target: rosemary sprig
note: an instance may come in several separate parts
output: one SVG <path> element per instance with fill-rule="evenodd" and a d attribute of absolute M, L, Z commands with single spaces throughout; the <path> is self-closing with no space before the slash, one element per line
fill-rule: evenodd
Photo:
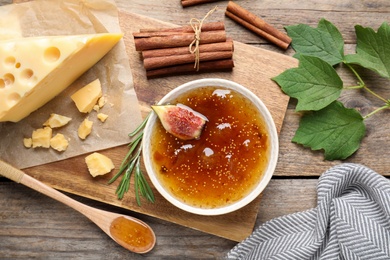
<path fill-rule="evenodd" d="M 142 147 L 141 143 L 143 135 L 143 130 L 150 115 L 150 113 L 144 120 L 134 131 L 129 134 L 129 137 L 136 137 L 127 145 L 130 147 L 128 152 L 122 161 L 118 171 L 108 183 L 110 184 L 114 182 L 119 176 L 123 174 L 123 176 L 116 190 L 116 192 L 118 199 L 122 199 L 124 195 L 129 189 L 131 176 L 134 171 L 134 184 L 136 200 L 138 205 L 141 206 L 141 202 L 140 195 L 147 199 L 149 201 L 153 203 L 155 200 L 153 192 L 142 171 L 140 165 L 140 159 Z"/>

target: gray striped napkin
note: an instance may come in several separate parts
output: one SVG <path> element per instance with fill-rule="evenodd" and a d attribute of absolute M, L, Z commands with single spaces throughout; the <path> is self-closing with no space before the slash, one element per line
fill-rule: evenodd
<path fill-rule="evenodd" d="M 288 215 L 268 221 L 259 227 L 246 239 L 233 248 L 227 255 L 228 259 L 343 259 L 390 259 L 390 181 L 372 170 L 361 165 L 355 164 L 342 164 L 326 171 L 320 178 L 317 188 L 318 194 L 317 207 L 306 211 Z"/>

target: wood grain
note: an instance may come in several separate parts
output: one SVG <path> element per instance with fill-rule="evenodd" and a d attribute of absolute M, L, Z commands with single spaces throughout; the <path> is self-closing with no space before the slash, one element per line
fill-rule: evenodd
<path fill-rule="evenodd" d="M 136 216 L 150 224 L 156 232 L 158 241 L 155 249 L 145 257 L 133 254 L 119 247 L 85 218 L 67 207 L 26 188 L 0 178 L 0 257 L 7 259 L 29 258 L 50 259 L 180 259 L 222 259 L 236 243 L 230 240 L 225 239 L 154 217 L 69 194 L 82 202 L 100 208 Z M 275 176 L 263 193 L 256 221 L 256 227 L 268 220 L 287 214 L 306 210 L 316 205 L 316 193 L 317 177 L 331 166 L 341 163 L 324 161 L 322 154 L 290 143 L 299 122 L 299 115 L 295 111 L 295 100 L 290 100 L 280 135 L 280 154 Z M 252 11 L 280 30 L 285 26 L 300 23 L 316 26 L 320 18 L 325 18 L 337 25 L 345 40 L 345 52 L 350 53 L 355 52 L 356 42 L 353 25 L 358 24 L 367 27 L 377 28 L 390 17 L 390 1 L 386 0 L 331 0 L 327 1 L 275 0 L 236 0 L 240 5 Z M 366 164 L 381 174 L 390 176 L 390 161 L 388 160 L 390 143 L 388 120 L 390 111 L 386 111 L 368 121 L 368 132 L 358 153 L 347 162 Z M 202 18 L 216 3 L 183 8 L 178 1 L 132 0 L 116 0 L 119 10 L 133 12 L 167 22 L 183 25 L 188 23 L 189 17 Z M 223 16 L 224 8 L 228 1 L 218 1 L 218 10 L 208 21 L 224 19 L 228 35 L 243 43 L 291 56 L 295 53 L 290 47 L 286 52 L 281 50 Z M 365 111 L 370 111 L 379 105 L 375 99 L 358 91 L 344 93 L 342 98 L 352 106 Z M 389 79 L 379 78 L 368 71 L 359 69 L 365 78 L 365 83 L 389 98 Z M 352 74 L 343 72 L 340 76 L 350 85 L 355 84 L 356 79 Z M 52 169 L 63 175 L 60 165 L 53 165 Z M 78 169 L 76 163 L 73 170 L 85 175 L 84 169 Z M 1 4 L 13 3 L 11 0 L 0 0 Z M 169 84 L 170 80 L 161 80 L 162 85 Z M 108 200 L 113 195 L 107 192 Z M 118 157 L 123 152 L 118 149 Z"/>
<path fill-rule="evenodd" d="M 246 0 L 235 0 L 239 5 L 260 17 L 279 30 L 284 31 L 284 26 L 294 25 L 300 23 L 304 23 L 316 27 L 320 19 L 324 18 L 330 21 L 336 25 L 342 33 L 346 43 L 353 44 L 356 42 L 354 27 L 357 24 L 374 28 L 378 28 L 387 19 L 390 8 L 390 4 L 388 0 L 372 0 L 355 1 L 349 0 L 338 2 L 334 0 L 325 2 L 292 0 L 287 1 L 279 0 L 264 0 L 260 1 Z M 212 16 L 208 17 L 207 21 L 225 20 L 227 34 L 234 39 L 244 43 L 255 44 L 261 44 L 264 48 L 268 48 L 281 53 L 285 53 L 255 34 L 238 25 L 230 19 L 224 16 L 228 1 L 222 1 L 189 8 L 181 8 L 167 1 L 158 1 L 148 4 L 149 8 L 144 8 L 145 1 L 141 0 L 131 0 L 131 10 L 137 10 L 138 14 L 154 18 L 163 21 L 180 25 L 188 24 L 189 17 L 202 18 L 208 10 L 213 9 L 217 4 L 218 8 Z M 130 4 L 125 0 L 121 0 L 116 2 L 119 9 L 128 10 Z"/>
<path fill-rule="evenodd" d="M 91 222 L 80 214 L 66 206 L 32 190 L 12 182 L 0 182 L 0 225 L 0 258 L 5 257 L 9 259 L 21 258 L 58 259 L 139 259 L 177 259 L 223 259 L 224 255 L 234 246 L 236 242 L 202 232 L 156 218 L 136 213 L 131 213 L 132 216 L 140 218 L 153 228 L 157 236 L 157 244 L 151 252 L 143 256 L 132 253 L 124 249 L 109 238 Z M 264 192 L 257 220 L 256 226 L 278 216 L 308 209 L 316 205 L 316 180 L 271 180 L 268 188 Z M 94 207 L 99 208 L 122 214 L 130 214 L 126 210 L 74 195 L 67 194 L 73 198 Z"/>
<path fill-rule="evenodd" d="M 280 88 L 270 79 L 288 68 L 297 65 L 297 61 L 291 57 L 235 42 L 234 60 L 236 65 L 233 72 L 219 73 L 204 73 L 196 75 L 177 76 L 147 80 L 140 56 L 135 50 L 132 33 L 142 28 L 159 28 L 163 26 L 173 26 L 153 19 L 122 11 L 119 15 L 121 27 L 125 33 L 124 37 L 126 48 L 133 74 L 135 90 L 140 101 L 141 108 L 145 112 L 149 110 L 151 104 L 155 103 L 164 95 L 177 86 L 188 81 L 204 77 L 218 77 L 232 80 L 245 86 L 259 96 L 268 108 L 273 116 L 278 132 L 280 132 L 289 98 L 281 92 Z M 123 200 L 118 200 L 115 195 L 115 189 L 120 180 L 108 187 L 107 182 L 113 174 L 93 179 L 88 173 L 84 160 L 85 155 L 77 157 L 36 167 L 25 169 L 26 173 L 58 189 L 106 203 L 162 219 L 236 241 L 240 241 L 249 235 L 252 231 L 255 223 L 260 202 L 260 197 L 239 211 L 221 216 L 201 216 L 188 213 L 176 208 L 168 202 L 154 190 L 156 197 L 156 204 L 144 202 L 141 208 L 135 202 L 133 190 L 129 192 Z M 127 150 L 127 146 L 121 146 L 103 151 L 104 154 L 113 159 L 115 165 L 119 165 Z"/>

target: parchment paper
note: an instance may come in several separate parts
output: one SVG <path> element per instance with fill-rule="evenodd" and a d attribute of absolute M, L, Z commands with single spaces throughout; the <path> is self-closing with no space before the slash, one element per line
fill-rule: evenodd
<path fill-rule="evenodd" d="M 8 122 L 0 122 L 0 158 L 22 169 L 68 158 L 83 154 L 124 144 L 129 142 L 128 133 L 135 129 L 142 121 L 141 114 L 134 88 L 132 76 L 123 40 L 121 40 L 107 55 L 58 96 L 23 120 L 16 123 Z M 55 0 L 47 1 L 38 1 L 15 4 L 0 7 L 0 39 L 20 37 L 59 35 L 69 35 L 112 32 L 121 32 L 118 19 L 117 9 L 114 1 L 106 0 L 89 0 L 79 1 L 73 0 L 59 1 Z M 31 136 L 34 129 L 41 128 L 43 123 L 48 119 L 52 112 L 73 118 L 71 122 L 63 128 L 53 129 L 53 136 L 57 133 L 63 133 L 69 140 L 69 148 L 64 152 L 59 152 L 53 149 L 37 148 L 26 149 L 23 144 L 23 138 Z M 107 96 L 107 104 L 99 111 L 109 116 L 104 124 L 97 119 L 97 112 L 93 111 L 89 114 L 80 113 L 70 97 L 75 91 L 97 78 L 99 78 L 102 84 L 103 95 Z M 77 134 L 78 127 L 87 116 L 94 123 L 91 135 L 85 140 L 81 140 Z"/>

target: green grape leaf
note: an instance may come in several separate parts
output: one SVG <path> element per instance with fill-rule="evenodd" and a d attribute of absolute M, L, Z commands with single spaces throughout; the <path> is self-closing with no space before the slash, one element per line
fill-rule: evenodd
<path fill-rule="evenodd" d="M 353 64 L 357 64 L 361 66 L 374 71 L 380 75 L 384 77 L 390 78 L 390 27 L 388 23 L 384 22 L 378 29 L 377 33 L 371 28 L 365 28 L 359 25 L 356 25 L 355 28 L 357 39 L 357 43 L 356 54 L 345 55 L 345 62 Z"/>
<path fill-rule="evenodd" d="M 310 110 L 319 110 L 325 107 L 334 101 L 340 96 L 343 86 L 343 82 L 333 67 L 326 62 L 316 57 L 301 55 L 299 67 L 286 70 L 284 72 L 273 78 L 273 80 L 277 82 L 284 92 L 291 97 L 298 99 L 298 102 L 296 108 L 297 111 Z"/>
<path fill-rule="evenodd" d="M 292 39 L 292 46 L 297 53 L 295 56 L 300 60 L 300 55 L 305 55 L 314 56 L 322 59 L 333 66 L 343 61 L 344 55 L 344 43 L 342 35 L 334 25 L 325 19 L 320 19 L 317 29 L 304 24 L 300 24 L 291 26 L 286 26 L 285 28 L 288 34 Z"/>
<path fill-rule="evenodd" d="M 292 140 L 292 141 L 303 145 L 309 147 L 313 150 L 319 150 L 324 149 L 325 160 L 343 160 L 350 156 L 359 149 L 361 141 L 365 135 L 366 129 L 363 120 L 364 120 L 360 113 L 354 109 L 345 108 L 341 102 L 335 101 L 325 108 L 321 110 L 308 113 L 301 118 L 300 124 Z"/>
<path fill-rule="evenodd" d="M 344 56 L 344 40 L 341 33 L 340 32 L 332 23 L 324 19 L 321 19 L 318 24 L 318 25 L 317 29 L 321 31 L 321 32 L 325 34 L 325 37 L 327 37 L 331 39 L 332 43 L 341 56 Z"/>

